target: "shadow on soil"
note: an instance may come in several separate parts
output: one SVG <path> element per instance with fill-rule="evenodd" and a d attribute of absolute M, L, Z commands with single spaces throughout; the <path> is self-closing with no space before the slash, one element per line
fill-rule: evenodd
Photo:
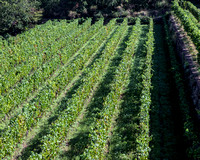
<path fill-rule="evenodd" d="M 152 85 L 151 95 L 152 101 L 150 115 L 150 133 L 152 137 L 150 144 L 151 150 L 149 159 L 151 160 L 170 159 L 168 160 L 179 159 L 185 159 L 185 150 L 183 141 L 183 125 L 181 120 L 181 116 L 179 103 L 179 99 L 174 80 L 170 71 L 171 69 L 170 58 L 168 52 L 168 48 L 167 43 L 165 39 L 165 34 L 163 24 L 159 24 L 154 26 L 155 32 L 155 53 L 153 57 L 153 67 L 152 65 L 153 70 Z"/>

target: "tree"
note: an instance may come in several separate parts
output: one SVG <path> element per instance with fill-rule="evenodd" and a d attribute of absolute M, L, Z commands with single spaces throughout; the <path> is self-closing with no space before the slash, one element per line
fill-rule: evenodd
<path fill-rule="evenodd" d="M 27 25 L 34 22 L 34 15 L 35 11 L 39 6 L 38 1 L 34 0 L 31 1 L 27 0 L 0 0 L 0 20 L 1 18 L 0 25 L 0 33 L 4 33 L 8 32 L 11 33 L 15 33 L 19 31 L 24 30 Z"/>

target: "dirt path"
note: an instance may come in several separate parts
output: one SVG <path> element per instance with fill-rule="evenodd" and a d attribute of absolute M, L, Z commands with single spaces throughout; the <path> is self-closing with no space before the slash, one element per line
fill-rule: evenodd
<path fill-rule="evenodd" d="M 185 148 L 183 142 L 182 144 L 183 138 L 183 134 L 182 130 L 183 126 L 181 122 L 180 111 L 178 101 L 177 102 L 178 97 L 175 85 L 170 72 L 170 62 L 169 55 L 167 51 L 167 44 L 165 40 L 165 34 L 163 29 L 163 25 L 155 25 L 154 31 L 155 33 L 155 53 L 153 57 L 153 71 L 152 84 L 153 88 L 152 89 L 152 94 L 151 119 L 150 123 L 151 127 L 151 132 L 152 140 L 150 144 L 151 150 L 152 148 L 150 155 L 150 159 L 154 160 L 157 159 L 185 159 Z"/>

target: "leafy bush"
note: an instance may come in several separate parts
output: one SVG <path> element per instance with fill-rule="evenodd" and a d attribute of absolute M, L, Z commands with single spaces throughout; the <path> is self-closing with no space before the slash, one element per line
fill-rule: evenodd
<path fill-rule="evenodd" d="M 14 1 L 16 0 L 0 0 L 0 20 L 1 18 L 0 25 L 0 33 L 7 33 L 7 32 L 11 33 L 15 33 L 25 29 L 28 24 L 33 23 L 39 19 L 37 18 L 36 20 L 35 16 L 39 7 L 39 2 L 35 1 L 23 0 Z M 38 14 L 37 15 L 38 17 Z"/>

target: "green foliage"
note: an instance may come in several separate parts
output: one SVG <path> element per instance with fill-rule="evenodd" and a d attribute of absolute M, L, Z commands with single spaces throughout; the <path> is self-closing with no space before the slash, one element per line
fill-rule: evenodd
<path fill-rule="evenodd" d="M 200 23 L 200 9 L 199 9 L 194 5 L 190 2 L 188 0 L 186 3 L 186 7 L 196 18 Z"/>
<path fill-rule="evenodd" d="M 34 19 L 35 14 L 37 9 L 39 5 L 40 4 L 36 1 L 22 0 L 14 1 L 16 0 L 3 0 L 1 1 L 0 2 L 0 20 L 1 18 L 0 25 L 0 33 L 11 32 L 11 33 L 15 33 L 19 31 L 24 30 L 28 24 L 33 23 L 38 19 Z"/>
<path fill-rule="evenodd" d="M 200 54 L 200 44 L 199 38 L 200 40 L 200 34 L 199 25 L 197 20 L 193 20 L 196 18 L 191 14 L 189 13 L 185 10 L 179 5 L 179 1 L 178 0 L 174 0 L 173 5 L 173 9 L 176 15 L 181 21 L 182 25 L 183 23 L 184 28 L 187 32 L 188 34 L 191 38 L 193 42 L 196 46 L 196 47 Z M 198 56 L 198 62 L 200 62 L 200 55 L 199 53 Z"/>
<path fill-rule="evenodd" d="M 17 0 L 19 1 L 11 0 L 1 0 L 0 3 L 0 33 L 17 33 L 22 30 L 25 30 L 29 24 L 35 23 L 41 20 L 42 15 L 49 18 L 75 18 L 85 16 L 103 17 L 103 16 L 108 14 L 112 14 L 116 17 L 122 16 L 126 16 L 130 13 L 124 11 L 125 9 L 130 9 L 137 10 L 155 7 L 158 6 L 162 7 L 166 5 L 167 0 L 161 0 L 157 1 L 153 0 L 109 0 L 111 1 L 103 0 L 68 0 L 70 1 L 62 0 Z M 120 6 L 124 10 L 123 13 L 119 12 L 116 8 Z"/>
<path fill-rule="evenodd" d="M 68 99 L 69 100 L 64 103 L 64 109 L 62 113 L 61 111 L 59 118 L 52 124 L 50 133 L 43 137 L 41 146 L 42 148 L 42 152 L 37 154 L 38 153 L 34 153 L 31 155 L 33 159 L 34 158 L 41 156 L 44 160 L 45 159 L 51 154 L 51 158 L 54 159 L 57 154 L 59 150 L 59 145 L 56 141 L 63 141 L 66 137 L 67 131 L 70 126 L 75 120 L 80 113 L 83 108 L 85 104 L 85 103 L 94 91 L 96 87 L 96 83 L 98 84 L 101 79 L 102 76 L 107 68 L 107 64 L 109 63 L 111 58 L 114 53 L 114 52 L 111 48 L 116 47 L 113 45 L 117 45 L 117 41 L 115 36 L 111 41 L 112 43 L 105 48 L 105 52 L 100 59 L 96 60 L 95 61 L 92 65 L 92 67 L 89 67 L 91 62 L 87 63 L 83 70 L 84 70 L 83 85 L 79 86 L 79 87 L 72 97 Z M 113 20 L 105 27 L 101 28 L 97 35 L 92 39 L 88 46 L 85 47 L 83 51 L 86 57 L 84 58 L 88 59 L 91 54 L 94 54 L 90 57 L 94 57 L 99 51 L 100 47 L 99 47 L 101 43 L 105 40 L 110 33 L 111 31 L 115 30 L 114 23 L 115 25 L 115 19 L 113 22 Z M 76 59 L 74 63 L 78 66 L 80 59 Z M 118 38 L 120 38 L 120 33 L 118 30 L 119 36 L 118 34 Z M 93 48 L 91 51 L 91 47 Z M 57 126 L 59 126 L 59 130 Z"/>
<path fill-rule="evenodd" d="M 0 80 L 1 85 L 0 88 L 0 93 L 3 97 L 0 105 L 0 109 L 1 113 L 7 114 L 13 107 L 18 105 L 31 95 L 32 91 L 36 91 L 43 82 L 54 72 L 59 64 L 61 65 L 61 62 L 64 62 L 64 56 L 60 57 L 59 54 L 55 55 L 55 52 L 59 50 L 64 47 L 67 43 L 64 44 L 64 38 L 67 42 L 67 37 L 62 35 L 63 33 L 67 34 L 76 29 L 78 24 L 77 20 L 69 24 L 66 23 L 66 20 L 59 22 L 55 22 L 54 21 L 55 25 L 51 24 L 54 22 L 49 21 L 44 25 L 38 26 L 33 29 L 12 39 L 9 39 L 11 44 L 4 43 L 1 50 L 4 54 L 1 56 L 0 61 L 4 67 L 0 72 L 1 75 Z M 14 87 L 13 90 L 9 90 L 13 85 L 20 81 L 21 82 Z M 73 37 L 75 37 L 79 30 L 77 28 L 77 31 Z M 52 43 L 51 47 L 47 47 Z M 49 60 L 53 57 L 52 61 Z M 56 31 L 56 34 L 52 33 Z M 39 51 L 42 54 L 38 54 Z M 26 63 L 27 60 L 30 63 Z M 10 77 L 14 77 L 11 80 Z M 30 34 L 33 35 L 35 36 L 30 36 Z M 12 100 L 14 97 L 15 101 Z M 55 43 L 55 38 L 57 40 Z M 12 95 L 12 98 L 9 96 Z M 66 27 L 66 29 L 63 28 Z"/>
<path fill-rule="evenodd" d="M 111 84 L 107 84 L 111 87 L 111 92 L 106 96 L 104 101 L 103 104 L 103 108 L 101 112 L 97 114 L 99 114 L 99 116 L 93 118 L 93 124 L 91 128 L 90 126 L 89 140 L 90 138 L 90 146 L 84 150 L 84 153 L 80 156 L 84 159 L 97 159 L 101 160 L 106 159 L 106 156 L 105 151 L 108 139 L 109 138 L 110 128 L 112 124 L 112 117 L 117 114 L 119 105 L 120 105 L 121 101 L 120 102 L 120 97 L 123 92 L 123 88 L 127 85 L 128 81 L 128 74 L 127 70 L 130 69 L 131 62 L 131 54 L 126 53 L 128 54 L 127 55 L 123 57 L 123 61 L 120 65 L 116 65 L 116 67 L 112 66 L 114 70 L 110 69 L 115 73 L 114 79 L 114 80 Z M 124 19 L 124 21 L 120 27 L 120 29 L 125 31 L 121 33 L 125 34 L 128 28 L 127 25 L 127 19 Z M 125 35 L 122 35 L 120 41 L 122 41 Z M 116 54 L 120 54 L 118 51 Z"/>
<path fill-rule="evenodd" d="M 148 159 L 150 150 L 149 143 L 151 139 L 150 134 L 150 125 L 149 127 L 150 116 L 149 114 L 151 102 L 151 95 L 150 91 L 151 87 L 152 67 L 151 69 L 152 63 L 152 56 L 154 52 L 154 42 L 153 23 L 153 19 L 150 19 L 149 30 L 148 36 L 147 34 L 148 39 L 146 43 L 146 61 L 142 78 L 143 89 L 142 89 L 140 102 L 141 102 L 139 117 L 139 119 L 140 133 L 136 139 L 136 140 L 138 144 L 136 149 L 138 153 L 138 159 L 146 160 Z"/>
<path fill-rule="evenodd" d="M 24 80 L 21 86 L 17 86 L 14 90 L 15 99 L 14 104 L 12 100 L 8 97 L 4 97 L 4 103 L 7 103 L 7 107 L 6 105 L 1 106 L 1 109 L 7 113 L 10 109 L 18 106 L 16 103 L 19 101 L 27 98 L 27 95 L 31 96 L 34 87 L 37 87 L 38 91 L 36 95 L 28 104 L 24 104 L 21 112 L 15 115 L 9 122 L 9 126 L 4 129 L 5 132 L 1 132 L 0 137 L 0 152 L 4 154 L 0 155 L 1 159 L 9 156 L 8 155 L 12 154 L 15 145 L 21 141 L 27 130 L 36 125 L 41 118 L 41 115 L 47 110 L 54 100 L 71 80 L 72 80 L 82 67 L 82 64 L 80 59 L 85 57 L 80 56 L 74 61 L 72 60 L 69 62 L 67 67 L 62 65 L 67 63 L 70 59 L 73 53 L 74 53 L 84 45 L 84 43 L 94 35 L 98 28 L 99 28 L 103 25 L 102 21 L 95 27 L 91 28 L 91 30 L 85 31 L 90 27 L 91 23 L 91 18 L 84 23 L 76 29 L 75 27 L 76 25 L 72 21 L 71 30 L 74 29 L 74 32 L 70 32 L 69 30 L 65 33 L 66 28 L 66 23 L 61 23 L 61 29 L 60 36 L 65 34 L 62 39 L 54 37 L 57 41 L 60 39 L 59 44 L 60 49 L 56 48 L 57 45 L 52 47 L 52 52 L 44 52 L 47 54 L 39 54 L 38 51 L 35 53 L 37 58 L 32 55 L 34 61 L 35 58 L 37 61 L 31 65 L 29 63 L 25 63 L 32 68 L 37 68 L 36 72 L 29 78 L 29 73 Z M 48 76 L 53 74 L 58 67 L 60 67 L 59 74 L 55 75 L 52 79 L 47 80 Z M 47 62 L 42 60 L 49 58 L 47 57 L 51 58 Z M 20 70 L 22 73 L 26 71 L 25 68 Z M 46 33 L 54 33 L 52 32 L 48 32 L 48 28 L 46 28 Z M 37 63 L 43 67 L 41 68 L 37 67 Z M 38 89 L 41 84 L 43 84 L 43 88 Z M 38 48 L 35 45 L 31 46 L 36 49 Z M 55 37 L 58 33 L 56 31 L 54 35 Z M 23 124 L 21 118 L 25 121 Z M 51 23 L 49 27 L 53 27 Z M 49 54 L 53 52 L 53 56 Z M 31 41 L 27 42 L 31 44 Z M 41 65 L 39 61 L 42 61 Z M 77 63 L 79 65 L 74 65 Z M 3 139 L 1 142 L 1 137 Z M 43 82 L 46 81 L 46 84 Z M 47 77 L 44 75 L 48 75 Z M 16 65 L 19 66 L 20 64 Z"/>

